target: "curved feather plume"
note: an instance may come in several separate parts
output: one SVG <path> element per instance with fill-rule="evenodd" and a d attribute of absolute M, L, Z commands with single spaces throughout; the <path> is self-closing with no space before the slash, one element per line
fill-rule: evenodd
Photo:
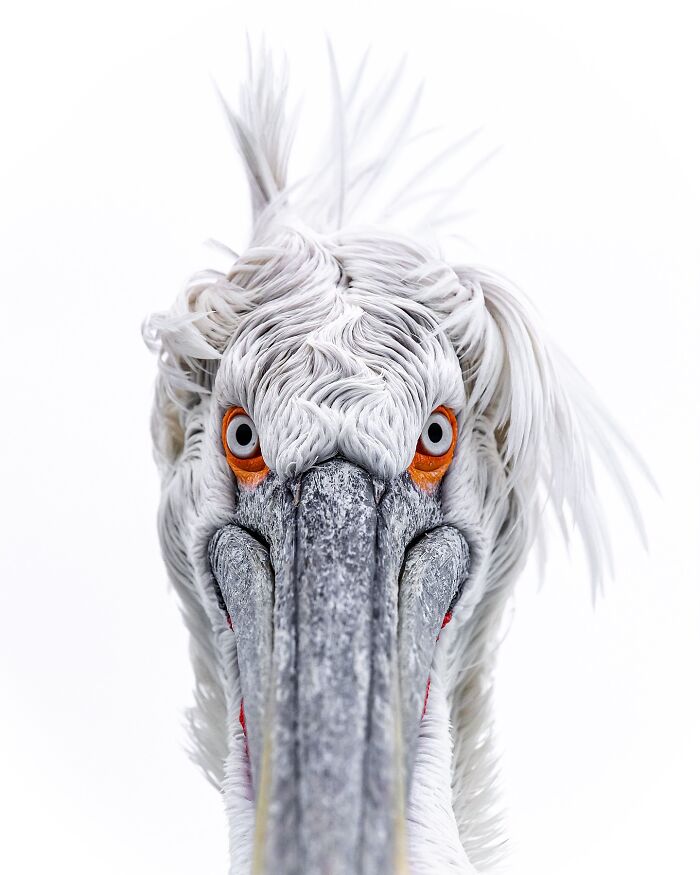
<path fill-rule="evenodd" d="M 500 276 L 477 267 L 449 265 L 435 247 L 376 224 L 368 230 L 356 223 L 366 201 L 397 154 L 415 139 L 411 132 L 419 94 L 410 97 L 394 127 L 372 157 L 364 154 L 367 138 L 397 98 L 401 69 L 363 102 L 360 98 L 365 60 L 344 95 L 333 62 L 336 108 L 330 151 L 310 175 L 289 185 L 286 175 L 294 127 L 286 121 L 287 74 L 275 72 L 268 52 L 263 51 L 243 90 L 237 113 L 225 107 L 249 180 L 254 221 L 251 243 L 226 274 L 207 271 L 195 277 L 170 311 L 153 315 L 145 327 L 146 340 L 160 358 L 153 418 L 153 438 L 163 478 L 161 534 L 165 556 L 191 635 L 197 689 L 191 721 L 195 757 L 214 783 L 234 795 L 245 791 L 231 785 L 236 769 L 230 758 L 241 727 L 225 725 L 227 677 L 221 651 L 230 646 L 206 597 L 207 573 L 197 569 L 198 542 L 231 496 L 212 492 L 206 505 L 199 496 L 197 481 L 202 479 L 203 441 L 211 414 L 211 397 L 225 356 L 244 323 L 243 352 L 256 351 L 254 368 L 239 375 L 247 409 L 260 423 L 273 415 L 279 431 L 266 437 L 279 474 L 290 476 L 324 455 L 329 437 L 343 422 L 346 440 L 362 441 L 362 451 L 378 472 L 397 472 L 414 451 L 409 437 L 391 452 L 371 435 L 373 416 L 391 416 L 396 397 L 425 417 L 434 401 L 423 376 L 436 366 L 431 343 L 447 345 L 459 358 L 466 398 L 460 424 L 464 442 L 460 466 L 444 483 L 447 521 L 470 519 L 474 548 L 473 579 L 479 602 L 460 606 L 463 616 L 445 630 L 447 694 L 455 736 L 453 772 L 454 805 L 463 842 L 474 865 L 487 865 L 501 848 L 498 811 L 492 792 L 496 779 L 490 707 L 493 667 L 504 607 L 536 537 L 542 535 L 545 509 L 552 511 L 566 538 L 571 529 L 581 534 L 596 588 L 610 567 L 610 550 L 604 514 L 593 480 L 596 456 L 613 474 L 634 515 L 639 515 L 621 461 L 631 450 L 578 374 L 547 338 L 525 297 Z M 409 202 L 422 202 L 429 217 L 447 206 L 446 192 L 420 188 L 427 171 L 419 167 L 410 186 L 400 183 L 376 214 L 379 221 Z M 351 406 L 362 429 L 343 419 Z"/>

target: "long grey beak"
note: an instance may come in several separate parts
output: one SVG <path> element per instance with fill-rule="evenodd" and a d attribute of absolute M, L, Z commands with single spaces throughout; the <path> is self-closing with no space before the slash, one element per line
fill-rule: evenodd
<path fill-rule="evenodd" d="M 244 702 L 249 752 L 257 807 L 253 872 L 263 875 L 383 875 L 405 872 L 404 812 L 435 643 L 444 618 L 466 578 L 469 554 L 465 538 L 455 529 L 441 525 L 440 498 L 422 493 L 405 476 L 387 485 L 378 483 L 365 470 L 338 458 L 309 471 L 296 484 L 282 485 L 272 474 L 257 490 L 242 492 L 234 524 L 217 531 L 210 544 L 210 563 L 233 623 Z"/>

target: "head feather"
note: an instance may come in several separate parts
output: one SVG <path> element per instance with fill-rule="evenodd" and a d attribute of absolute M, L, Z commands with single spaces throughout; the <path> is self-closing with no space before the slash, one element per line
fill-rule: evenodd
<path fill-rule="evenodd" d="M 170 311 L 154 314 L 144 327 L 148 344 L 160 357 L 153 420 L 154 442 L 165 485 L 160 524 L 164 552 L 191 634 L 197 689 L 191 722 L 196 758 L 215 783 L 222 784 L 229 741 L 224 727 L 225 691 L 211 623 L 188 552 L 190 532 L 202 521 L 193 483 L 211 396 L 222 359 L 245 322 L 249 329 L 246 343 L 257 343 L 270 328 L 265 318 L 284 309 L 293 339 L 284 360 L 292 362 L 299 343 L 304 344 L 304 366 L 334 375 L 324 399 L 303 397 L 292 365 L 280 391 L 301 418 L 321 408 L 330 423 L 339 398 L 392 377 L 366 366 L 356 349 L 366 349 L 376 325 L 408 324 L 449 341 L 459 360 L 466 398 L 461 431 L 468 434 L 469 451 L 458 479 L 446 488 L 445 509 L 457 519 L 470 509 L 480 599 L 460 628 L 445 631 L 450 666 L 450 705 L 455 734 L 454 795 L 462 839 L 476 865 L 485 864 L 500 846 L 498 817 L 490 791 L 495 784 L 490 703 L 493 668 L 503 610 L 533 542 L 544 530 L 543 515 L 550 510 L 566 538 L 573 529 L 581 534 L 595 587 L 611 565 L 605 516 L 593 482 L 596 456 L 614 475 L 623 494 L 638 518 L 632 491 L 620 461 L 630 449 L 583 379 L 545 334 L 531 305 L 510 282 L 480 267 L 446 264 L 436 246 L 378 225 L 357 225 L 365 197 L 383 176 L 393 157 L 410 143 L 417 98 L 411 98 L 377 155 L 367 158 L 362 146 L 397 95 L 401 69 L 363 102 L 360 98 L 365 62 L 343 96 L 334 61 L 332 67 L 336 105 L 331 148 L 312 173 L 290 186 L 286 177 L 294 127 L 286 121 L 287 73 L 275 73 L 268 51 L 263 51 L 245 86 L 236 113 L 224 104 L 249 180 L 254 222 L 250 245 L 225 274 L 209 271 L 195 276 Z M 427 173 L 418 169 L 409 188 L 401 184 L 376 215 L 394 214 L 402 201 L 423 202 L 428 215 L 446 201 L 443 191 L 420 193 Z M 271 379 L 269 369 L 250 378 L 258 382 Z M 303 456 L 288 456 L 291 472 Z"/>

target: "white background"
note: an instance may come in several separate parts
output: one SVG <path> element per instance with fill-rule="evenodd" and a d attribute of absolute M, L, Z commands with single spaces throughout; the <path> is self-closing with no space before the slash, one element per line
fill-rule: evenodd
<path fill-rule="evenodd" d="M 535 301 L 551 331 L 592 381 L 653 469 L 662 497 L 637 480 L 651 545 L 645 553 L 620 507 L 609 499 L 618 570 L 594 612 L 579 550 L 553 549 L 543 589 L 532 569 L 523 580 L 499 669 L 498 715 L 513 848 L 512 871 L 544 875 L 697 872 L 699 603 L 698 570 L 698 334 L 700 166 L 698 27 L 691 2 L 496 2 L 352 3 L 83 2 L 13 4 L 0 29 L 0 128 L 2 338 L 0 692 L 0 870 L 4 873 L 224 873 L 227 831 L 219 800 L 183 754 L 182 713 L 191 685 L 185 635 L 159 559 L 154 523 L 158 486 L 150 455 L 147 418 L 155 363 L 140 342 L 139 323 L 150 310 L 166 308 L 189 274 L 216 258 L 200 244 L 209 236 L 242 248 L 248 216 L 244 184 L 209 78 L 234 97 L 242 70 L 246 28 L 287 49 L 297 90 L 309 89 L 312 116 L 327 112 L 313 98 L 314 83 L 327 80 L 326 33 L 336 45 L 341 71 L 350 72 L 370 42 L 379 70 L 407 54 L 409 77 L 426 78 L 425 115 L 457 133 L 485 126 L 472 158 L 504 146 L 464 192 L 471 214 L 458 229 L 470 241 L 470 258 L 508 273 Z"/>

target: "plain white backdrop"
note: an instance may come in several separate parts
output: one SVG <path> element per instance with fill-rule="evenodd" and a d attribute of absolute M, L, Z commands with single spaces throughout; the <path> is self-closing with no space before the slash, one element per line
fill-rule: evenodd
<path fill-rule="evenodd" d="M 318 83 L 327 81 L 326 34 L 335 44 L 341 70 L 349 74 L 370 43 L 376 70 L 388 70 L 406 53 L 409 79 L 426 79 L 424 120 L 444 124 L 449 137 L 483 125 L 472 158 L 503 148 L 469 183 L 462 202 L 471 212 L 457 230 L 468 240 L 468 258 L 505 272 L 533 298 L 551 332 L 593 383 L 653 469 L 662 496 L 637 479 L 651 547 L 645 552 L 618 502 L 609 499 L 617 571 L 594 611 L 580 551 L 553 546 L 542 588 L 533 566 L 522 579 L 498 672 L 498 718 L 515 872 L 524 875 L 651 875 L 700 871 L 697 843 L 700 717 L 697 676 L 700 662 L 698 334 L 700 279 L 700 163 L 698 23 L 692 2 L 425 2 L 155 2 L 98 2 L 20 3 L 5 11 L 0 37 L 0 251 L 2 380 L 0 614 L 0 870 L 8 875 L 226 872 L 226 825 L 218 797 L 185 758 L 182 719 L 191 684 L 185 634 L 159 558 L 155 528 L 158 484 L 150 456 L 148 417 L 155 363 L 140 342 L 140 321 L 149 311 L 167 307 L 192 270 L 221 263 L 201 244 L 209 236 L 243 248 L 248 220 L 245 184 L 214 94 L 211 77 L 234 99 L 243 66 L 246 29 L 286 51 L 311 127 L 329 112 Z"/>

